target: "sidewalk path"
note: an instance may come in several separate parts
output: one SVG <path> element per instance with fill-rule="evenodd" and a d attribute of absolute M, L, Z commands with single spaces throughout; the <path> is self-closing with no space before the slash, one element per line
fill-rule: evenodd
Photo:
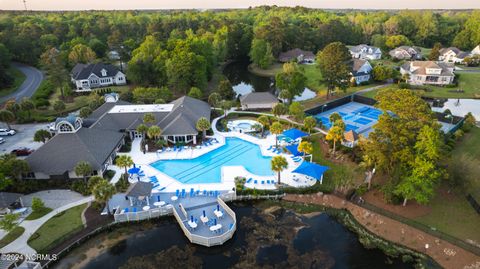
<path fill-rule="evenodd" d="M 425 244 L 429 244 L 429 246 L 427 254 L 443 267 L 448 268 L 457 269 L 475 267 L 475 264 L 480 264 L 480 257 L 463 249 L 410 226 L 375 213 L 335 196 L 318 194 L 307 195 L 288 195 L 283 199 L 287 201 L 318 204 L 340 209 L 345 209 L 349 210 L 358 222 L 371 232 L 385 239 L 408 247 L 422 253 L 425 253 Z"/>
<path fill-rule="evenodd" d="M 25 227 L 25 232 L 19 237 L 14 241 L 0 250 L 1 253 L 15 252 L 23 254 L 30 254 L 28 255 L 36 254 L 36 251 L 27 244 L 29 237 L 35 232 L 46 222 L 51 218 L 57 214 L 70 208 L 90 202 L 94 200 L 93 196 L 89 196 L 80 200 L 65 205 L 54 210 L 41 218 L 35 220 L 29 221 L 24 221 L 18 226 Z"/>

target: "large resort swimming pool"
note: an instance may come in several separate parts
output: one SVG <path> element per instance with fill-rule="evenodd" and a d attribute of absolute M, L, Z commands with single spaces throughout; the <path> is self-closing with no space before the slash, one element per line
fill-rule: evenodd
<path fill-rule="evenodd" d="M 250 142 L 237 138 L 226 138 L 225 145 L 218 148 L 194 159 L 172 160 L 163 160 L 152 163 L 152 167 L 182 183 L 187 184 L 210 183 L 218 183 L 222 181 L 222 167 L 229 166 L 243 166 L 249 172 L 256 175 L 263 176 L 273 175 L 270 165 L 271 157 L 263 156 L 259 146 Z"/>

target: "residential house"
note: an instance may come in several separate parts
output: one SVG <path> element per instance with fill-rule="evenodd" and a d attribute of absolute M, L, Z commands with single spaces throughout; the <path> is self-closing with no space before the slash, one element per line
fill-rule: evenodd
<path fill-rule="evenodd" d="M 381 59 L 382 54 L 381 49 L 376 47 L 363 44 L 350 48 L 350 52 L 352 56 L 352 58 L 356 59 L 371 60 L 376 60 Z"/>
<path fill-rule="evenodd" d="M 455 47 L 451 47 L 447 48 L 442 48 L 440 51 L 439 61 L 441 61 L 447 63 L 455 63 L 462 64 L 464 60 L 464 58 L 469 56 L 471 52 L 465 52 Z"/>
<path fill-rule="evenodd" d="M 242 109 L 242 110 L 255 109 L 272 109 L 275 105 L 279 103 L 279 101 L 276 96 L 272 94 L 269 92 L 252 92 L 247 94 L 240 97 L 240 101 Z"/>
<path fill-rule="evenodd" d="M 400 60 L 418 60 L 422 59 L 422 56 L 421 49 L 417 47 L 411 46 L 401 46 L 399 47 L 394 49 L 389 52 L 389 55 L 393 58 Z"/>
<path fill-rule="evenodd" d="M 101 63 L 97 63 L 95 64 L 78 64 L 72 69 L 71 76 L 71 81 L 75 84 L 76 88 L 75 92 L 89 92 L 94 88 L 110 86 L 115 85 L 126 85 L 126 76 L 116 67 L 114 65 Z"/>
<path fill-rule="evenodd" d="M 414 85 L 447 85 L 453 83 L 455 75 L 454 74 L 454 65 L 455 64 L 451 63 L 428 61 L 410 61 L 412 62 L 407 62 L 400 67 L 400 73 L 403 75 L 408 75 L 408 83 Z"/>
<path fill-rule="evenodd" d="M 355 147 L 358 143 L 359 139 L 359 137 L 358 133 L 352 130 L 350 130 L 344 133 L 344 138 L 342 142 L 342 145 L 351 148 Z"/>
<path fill-rule="evenodd" d="M 280 53 L 278 60 L 283 63 L 295 61 L 295 62 L 305 64 L 313 64 L 315 61 L 315 55 L 310 51 L 305 51 L 297 48 L 284 52 Z"/>
<path fill-rule="evenodd" d="M 371 64 L 368 61 L 360 59 L 353 59 L 352 64 L 352 71 L 351 73 L 352 77 L 352 81 L 354 79 L 355 83 L 358 85 L 364 82 L 368 82 L 370 80 L 372 68 Z"/>
<path fill-rule="evenodd" d="M 478 45 L 472 50 L 471 54 L 474 55 L 480 55 L 480 45 Z"/>
<path fill-rule="evenodd" d="M 143 116 L 147 113 L 152 113 L 156 119 L 153 124 L 160 127 L 162 131 L 161 138 L 173 143 L 191 143 L 196 144 L 196 138 L 199 132 L 196 128 L 196 123 L 201 116 L 210 120 L 211 108 L 207 103 L 187 96 L 175 100 L 168 104 L 138 105 L 119 100 L 108 93 L 105 103 L 94 111 L 88 118 L 82 119 L 73 115 L 57 119 L 55 125 L 57 134 L 29 156 L 26 159 L 30 167 L 31 171 L 26 178 L 46 179 L 59 179 L 80 178 L 74 171 L 77 164 L 81 161 L 86 161 L 93 167 L 92 175 L 102 175 L 113 162 L 127 135 L 132 139 L 142 138 L 143 134 L 136 131 L 137 126 L 143 123 Z"/>

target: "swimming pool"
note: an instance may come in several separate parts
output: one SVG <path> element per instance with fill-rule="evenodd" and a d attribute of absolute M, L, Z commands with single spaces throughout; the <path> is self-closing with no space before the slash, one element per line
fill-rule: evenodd
<path fill-rule="evenodd" d="M 238 138 L 226 138 L 226 144 L 216 149 L 194 159 L 174 160 L 160 160 L 150 165 L 162 173 L 164 173 L 182 183 L 188 184 L 209 183 L 217 183 L 221 182 L 221 168 L 224 166 L 243 166 L 247 171 L 260 176 L 266 176 L 273 175 L 270 165 L 271 157 L 263 156 L 259 146 Z"/>

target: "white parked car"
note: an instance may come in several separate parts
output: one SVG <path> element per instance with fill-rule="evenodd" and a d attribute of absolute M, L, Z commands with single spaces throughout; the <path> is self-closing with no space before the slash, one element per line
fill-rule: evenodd
<path fill-rule="evenodd" d="M 0 136 L 11 136 L 16 134 L 15 130 L 9 129 L 11 130 L 5 129 L 0 129 Z"/>
<path fill-rule="evenodd" d="M 48 125 L 47 126 L 49 130 L 49 131 L 53 132 L 57 131 L 56 130 L 55 122 L 51 123 Z"/>

